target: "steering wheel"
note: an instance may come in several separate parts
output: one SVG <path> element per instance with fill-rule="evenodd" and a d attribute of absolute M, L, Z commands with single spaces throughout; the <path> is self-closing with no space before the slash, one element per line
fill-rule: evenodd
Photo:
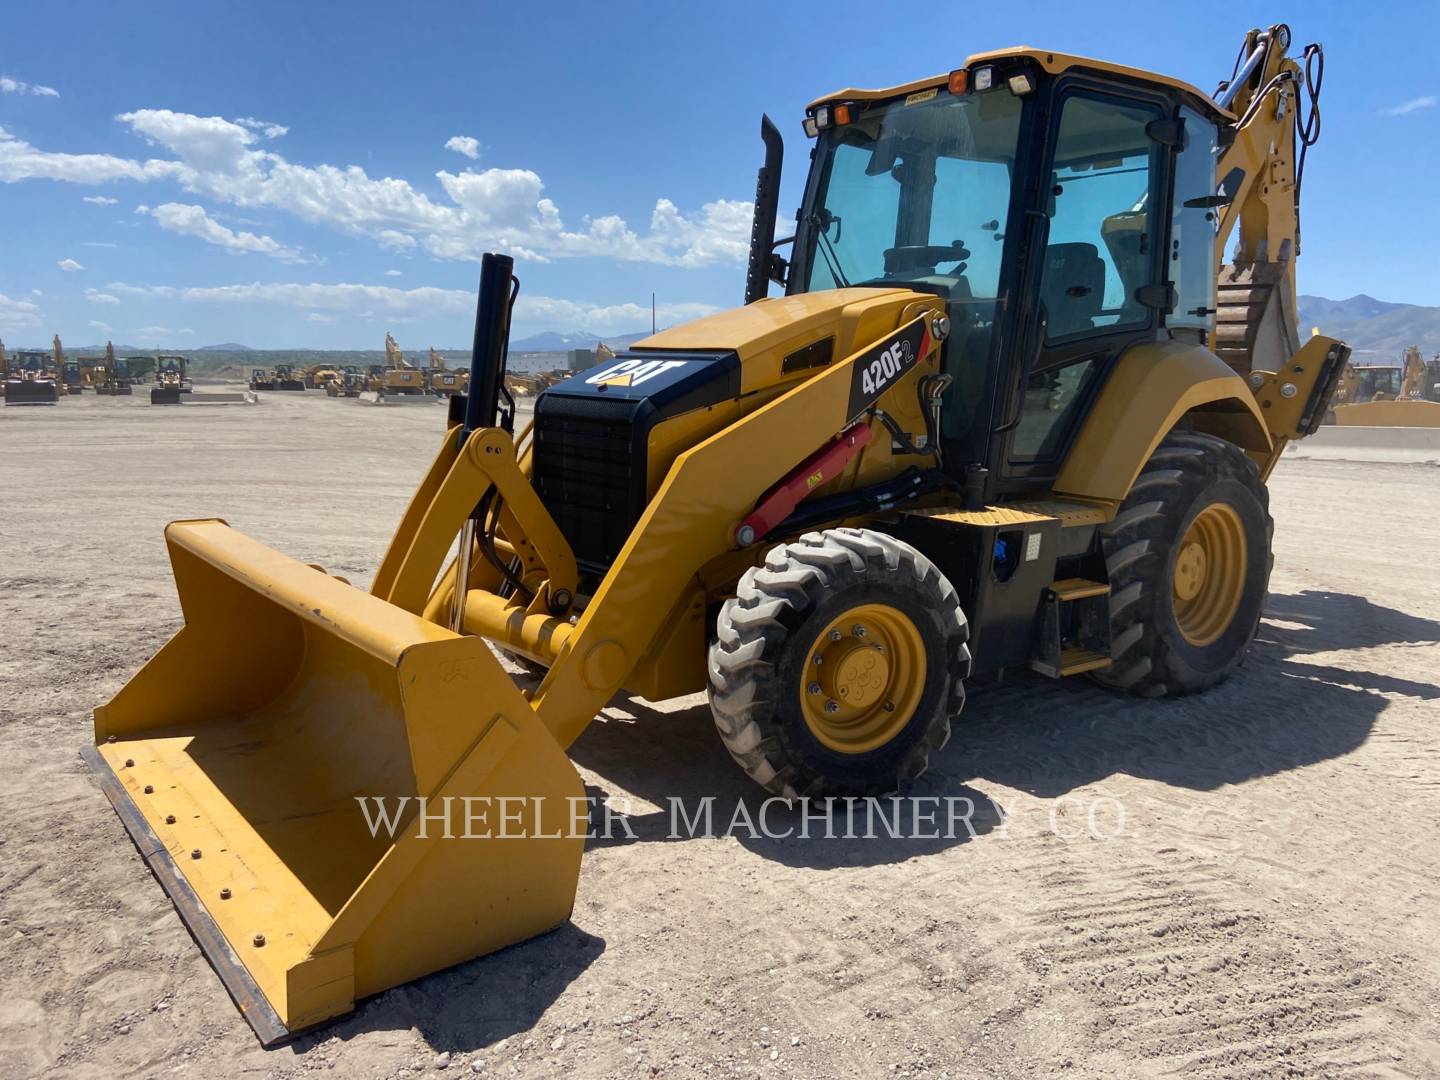
<path fill-rule="evenodd" d="M 961 240 L 948 245 L 906 245 L 889 248 L 883 252 L 885 273 L 892 274 L 924 269 L 933 271 L 941 262 L 961 262 L 972 255 Z"/>

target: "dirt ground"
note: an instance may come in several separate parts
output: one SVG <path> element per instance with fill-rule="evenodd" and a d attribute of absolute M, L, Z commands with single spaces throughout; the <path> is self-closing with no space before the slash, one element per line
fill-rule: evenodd
<path fill-rule="evenodd" d="M 1195 699 L 1129 701 L 1088 684 L 1027 677 L 978 688 L 918 793 L 975 799 L 974 833 L 946 840 L 667 839 L 666 797 L 715 795 L 717 818 L 763 801 L 724 753 L 700 698 L 661 705 L 619 698 L 572 750 L 588 785 L 628 804 L 631 829 L 587 850 L 573 921 L 554 933 L 364 1001 L 353 1015 L 279 1050 L 262 1051 L 80 761 L 92 707 L 104 702 L 180 623 L 160 530 L 168 519 L 213 515 L 286 552 L 364 584 L 435 447 L 444 415 L 439 407 L 374 408 L 315 395 L 268 395 L 259 407 L 157 409 L 136 398 L 67 400 L 54 409 L 0 409 L 0 1069 L 10 1076 L 510 1076 L 1021 1077 L 1440 1075 L 1440 563 L 1440 468 L 1421 464 L 1286 460 L 1273 479 L 1276 561 L 1268 610 L 1251 661 L 1231 683 Z"/>

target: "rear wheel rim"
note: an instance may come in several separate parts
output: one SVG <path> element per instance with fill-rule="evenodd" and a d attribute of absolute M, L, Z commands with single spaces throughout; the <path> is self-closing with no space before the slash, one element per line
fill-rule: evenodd
<path fill-rule="evenodd" d="M 885 604 L 864 604 L 848 609 L 830 622 L 813 641 L 807 654 L 799 694 L 802 715 L 811 734 L 827 748 L 843 754 L 862 754 L 886 745 L 908 726 L 923 696 L 927 665 L 923 634 L 904 612 Z"/>
<path fill-rule="evenodd" d="M 1191 646 L 1204 647 L 1218 640 L 1230 626 L 1242 601 L 1248 566 L 1248 556 L 1244 526 L 1238 512 L 1228 504 L 1216 502 L 1207 506 L 1194 518 L 1177 548 L 1172 576 L 1172 602 L 1175 619 L 1183 637 Z"/>

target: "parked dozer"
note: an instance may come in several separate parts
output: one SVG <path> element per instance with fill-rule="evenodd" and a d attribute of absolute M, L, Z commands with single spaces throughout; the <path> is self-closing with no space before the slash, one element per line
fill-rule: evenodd
<path fill-rule="evenodd" d="M 1020 47 L 973 56 L 950 73 L 883 90 L 845 90 L 812 101 L 802 121 L 815 146 L 795 237 L 774 238 L 783 144 L 767 117 L 744 306 L 659 333 L 538 396 L 532 426 L 517 433 L 504 379 L 510 316 L 519 286 L 506 255 L 483 256 L 469 394 L 451 399 L 451 423 L 366 592 L 210 519 L 173 522 L 166 530 L 185 626 L 96 716 L 89 761 L 141 850 L 264 1043 L 351 1010 L 356 999 L 545 931 L 570 916 L 584 841 L 584 784 L 565 752 L 617 691 L 659 700 L 707 689 L 720 740 L 755 782 L 781 798 L 881 795 L 916 777 L 949 736 L 972 675 L 1028 668 L 1056 678 L 1087 673 L 1109 687 L 1149 697 L 1200 692 L 1230 675 L 1251 645 L 1267 590 L 1271 524 L 1265 480 L 1288 442 L 1314 432 L 1347 358 L 1343 343 L 1316 335 L 1301 347 L 1293 320 L 1299 179 L 1294 145 L 1311 143 L 1320 49 L 1292 60 L 1287 27 L 1248 33 L 1237 70 L 1215 99 L 1175 79 L 1055 52 Z M 1254 308 L 1217 335 L 1217 285 L 1247 281 Z M 497 661 L 491 643 L 544 669 L 538 687 L 523 694 Z M 479 818 L 452 836 L 436 816 L 447 798 Z M 1217 254 L 1239 225 L 1236 257 L 1220 269 Z M 361 811 L 384 799 L 394 832 Z"/>
<path fill-rule="evenodd" d="M 18 350 L 6 360 L 4 383 L 5 406 L 40 405 L 56 405 L 60 397 L 60 385 L 58 373 L 53 366 L 53 354 L 40 350 Z"/>
<path fill-rule="evenodd" d="M 295 369 L 294 365 L 287 363 L 276 364 L 272 376 L 274 390 L 289 392 L 303 392 L 306 388 L 303 374 Z"/>

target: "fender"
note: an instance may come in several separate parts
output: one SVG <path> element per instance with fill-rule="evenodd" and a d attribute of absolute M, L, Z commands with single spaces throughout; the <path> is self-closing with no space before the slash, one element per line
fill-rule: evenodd
<path fill-rule="evenodd" d="M 1194 412 L 1194 428 L 1228 440 L 1250 453 L 1260 463 L 1269 459 L 1273 443 L 1249 386 L 1237 373 L 1211 351 L 1198 344 L 1169 340 L 1141 343 L 1125 351 L 1116 362 L 1067 457 L 1054 487 L 1059 495 L 1112 502 L 1122 501 L 1153 451 L 1184 415 Z"/>

